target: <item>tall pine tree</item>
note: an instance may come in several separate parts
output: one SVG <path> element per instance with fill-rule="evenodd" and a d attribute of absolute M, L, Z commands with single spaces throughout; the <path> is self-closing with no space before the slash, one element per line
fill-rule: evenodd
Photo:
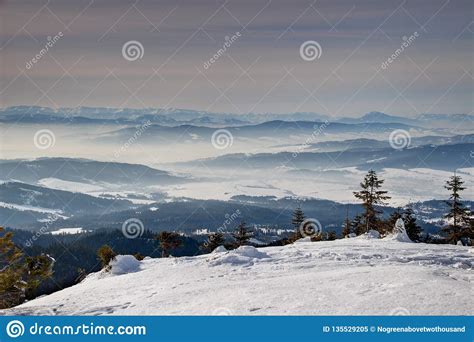
<path fill-rule="evenodd" d="M 172 250 L 176 249 L 182 246 L 183 244 L 182 238 L 178 233 L 174 232 L 162 231 L 154 238 L 159 241 L 159 243 L 161 250 L 161 257 L 169 257 Z"/>
<path fill-rule="evenodd" d="M 343 224 L 342 229 L 343 227 L 342 233 L 342 237 L 348 237 L 353 231 L 351 222 L 349 218 L 349 215 L 348 208 L 346 208 L 346 217 Z"/>
<path fill-rule="evenodd" d="M 363 224 L 362 220 L 362 216 L 358 214 L 359 215 L 356 215 L 351 223 L 352 231 L 358 236 L 364 233 L 365 231 L 365 227 Z"/>
<path fill-rule="evenodd" d="M 218 247 L 224 245 L 225 241 L 224 234 L 220 232 L 216 232 L 208 235 L 207 241 L 199 248 L 207 252 L 211 252 Z"/>
<path fill-rule="evenodd" d="M 405 225 L 405 229 L 410 239 L 415 242 L 419 242 L 421 238 L 422 229 L 417 223 L 417 221 L 412 208 L 409 205 L 405 210 L 403 214 L 403 220 Z"/>
<path fill-rule="evenodd" d="M 241 222 L 236 229 L 232 234 L 232 235 L 236 241 L 237 248 L 238 247 L 247 244 L 251 237 L 253 237 L 253 232 L 249 229 L 246 227 L 246 223 L 245 222 Z"/>
<path fill-rule="evenodd" d="M 17 305 L 26 299 L 32 297 L 35 291 L 42 282 L 51 277 L 54 260 L 49 256 L 44 254 L 36 256 L 25 256 L 21 250 L 13 243 L 13 232 L 5 232 L 4 228 L 0 226 L 0 310 Z"/>
<path fill-rule="evenodd" d="M 292 215 L 292 220 L 291 222 L 294 228 L 294 234 L 291 240 L 295 241 L 301 238 L 302 238 L 302 236 L 300 230 L 301 225 L 304 221 L 305 220 L 305 216 L 303 211 L 299 205 L 293 212 Z"/>
<path fill-rule="evenodd" d="M 466 189 L 463 185 L 464 183 L 461 178 L 455 174 L 446 182 L 445 188 L 450 192 L 449 200 L 446 202 L 450 208 L 449 212 L 444 216 L 449 222 L 447 226 L 443 227 L 443 231 L 447 234 L 448 241 L 455 244 L 458 241 L 462 239 L 474 239 L 473 226 L 473 221 L 470 216 L 471 216 L 470 210 L 464 207 L 461 201 L 461 192 Z"/>
<path fill-rule="evenodd" d="M 385 205 L 385 201 L 392 197 L 386 196 L 387 192 L 380 189 L 385 180 L 379 179 L 374 170 L 370 170 L 365 177 L 362 183 L 360 183 L 362 190 L 354 192 L 354 196 L 358 199 L 362 201 L 362 205 L 364 209 L 363 219 L 364 218 L 363 224 L 366 232 L 372 229 L 376 230 L 382 233 L 384 229 L 383 224 L 379 218 L 379 215 L 383 212 L 375 208 L 376 206 Z"/>

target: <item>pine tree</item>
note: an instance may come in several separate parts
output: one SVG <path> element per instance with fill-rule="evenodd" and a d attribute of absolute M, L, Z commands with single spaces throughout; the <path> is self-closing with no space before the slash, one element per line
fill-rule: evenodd
<path fill-rule="evenodd" d="M 337 239 L 337 235 L 335 231 L 332 231 L 328 232 L 328 234 L 326 239 L 328 240 L 326 241 L 332 241 Z"/>
<path fill-rule="evenodd" d="M 351 223 L 351 227 L 353 232 L 358 236 L 363 234 L 364 233 L 366 228 L 365 227 L 362 222 L 362 216 L 360 215 L 356 215 Z"/>
<path fill-rule="evenodd" d="M 311 236 L 310 240 L 313 242 L 317 242 L 325 240 L 324 239 L 324 237 L 322 232 L 318 232 L 317 234 Z"/>
<path fill-rule="evenodd" d="M 78 268 L 77 271 L 77 275 L 75 279 L 75 283 L 79 283 L 85 279 L 87 275 L 87 273 L 85 269 L 83 268 Z"/>
<path fill-rule="evenodd" d="M 291 222 L 294 228 L 294 232 L 292 238 L 291 236 L 291 240 L 295 241 L 303 237 L 300 231 L 301 225 L 304 222 L 305 218 L 304 212 L 302 210 L 300 206 L 299 206 L 293 211 L 292 216 L 292 220 Z"/>
<path fill-rule="evenodd" d="M 211 252 L 218 247 L 224 245 L 225 243 L 224 234 L 220 232 L 216 232 L 216 233 L 209 234 L 208 237 L 207 241 L 201 246 L 199 247 L 203 250 L 207 252 Z"/>
<path fill-rule="evenodd" d="M 344 221 L 342 233 L 342 236 L 345 237 L 349 236 L 353 231 L 351 222 L 349 218 L 348 209 L 347 207 L 346 212 L 346 217 Z"/>
<path fill-rule="evenodd" d="M 25 256 L 19 248 L 12 241 L 13 236 L 12 232 L 5 232 L 4 228 L 0 226 L 0 309 L 3 309 L 20 304 L 26 298 L 30 297 L 41 283 L 52 275 L 53 259 L 47 255 L 31 256 Z"/>
<path fill-rule="evenodd" d="M 133 255 L 135 258 L 136 259 L 139 261 L 140 261 L 144 260 L 145 256 L 138 252 L 136 253 L 133 254 Z"/>
<path fill-rule="evenodd" d="M 374 170 L 370 170 L 365 177 L 363 183 L 360 183 L 362 190 L 354 192 L 354 196 L 358 199 L 362 200 L 362 205 L 364 209 L 364 216 L 363 214 L 365 230 L 367 232 L 372 229 L 379 231 L 381 234 L 383 231 L 383 224 L 379 218 L 379 214 L 383 212 L 375 208 L 378 205 L 386 205 L 385 201 L 392 197 L 387 196 L 387 191 L 380 190 L 380 189 L 385 180 L 379 179 Z"/>
<path fill-rule="evenodd" d="M 110 265 L 110 261 L 114 260 L 116 256 L 117 255 L 109 245 L 103 245 L 98 249 L 97 254 L 98 257 L 101 262 L 102 268 L 109 270 L 110 268 L 109 263 Z"/>
<path fill-rule="evenodd" d="M 253 235 L 253 232 L 246 227 L 246 223 L 245 222 L 241 222 L 236 229 L 232 234 L 232 235 L 236 241 L 237 248 L 238 247 L 247 244 L 249 240 Z"/>
<path fill-rule="evenodd" d="M 4 309 L 21 303 L 25 296 L 24 292 L 25 290 L 22 284 L 22 280 L 21 261 L 23 254 L 19 248 L 15 246 L 12 240 L 13 234 L 10 232 L 6 232 L 0 239 L 0 251 L 1 261 L 0 266 L 2 267 L 0 270 L 0 309 Z M 0 227 L 0 232 L 4 232 L 4 229 Z"/>
<path fill-rule="evenodd" d="M 405 225 L 405 229 L 410 239 L 411 240 L 416 242 L 420 241 L 422 232 L 423 231 L 421 227 L 417 224 L 417 221 L 412 208 L 409 205 L 405 210 L 403 214 L 403 220 Z"/>
<path fill-rule="evenodd" d="M 183 243 L 181 237 L 178 233 L 172 232 L 162 231 L 155 237 L 159 242 L 162 253 L 161 252 L 161 257 L 169 257 L 171 251 L 182 246 Z"/>
<path fill-rule="evenodd" d="M 455 174 L 446 182 L 445 188 L 451 192 L 449 200 L 445 202 L 450 206 L 450 211 L 444 217 L 451 222 L 442 229 L 447 234 L 449 243 L 455 243 L 463 238 L 470 239 L 474 238 L 473 226 L 473 222 L 471 218 L 471 214 L 469 210 L 462 205 L 460 193 L 467 188 L 462 186 L 464 183 L 461 178 Z"/>

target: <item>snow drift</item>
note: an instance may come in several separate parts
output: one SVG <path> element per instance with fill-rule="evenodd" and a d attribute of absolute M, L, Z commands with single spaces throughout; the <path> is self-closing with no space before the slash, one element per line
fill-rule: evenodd
<path fill-rule="evenodd" d="M 220 253 L 227 252 L 227 249 L 223 246 L 219 246 L 212 251 L 213 255 L 215 253 Z"/>
<path fill-rule="evenodd" d="M 390 234 L 383 239 L 391 240 L 408 243 L 412 243 L 413 242 L 409 237 L 406 231 L 405 226 L 403 220 L 400 218 L 396 221 L 394 229 L 392 234 Z"/>
<path fill-rule="evenodd" d="M 132 255 L 117 255 L 110 263 L 111 268 L 110 273 L 116 275 L 117 275 L 136 272 L 139 270 L 140 266 L 140 262 Z"/>
<path fill-rule="evenodd" d="M 227 264 L 234 265 L 254 265 L 252 264 L 260 259 L 271 258 L 265 253 L 261 252 L 256 248 L 252 246 L 242 246 L 234 250 L 230 251 L 224 254 L 219 254 L 211 256 L 208 260 L 210 266 L 215 266 Z"/>

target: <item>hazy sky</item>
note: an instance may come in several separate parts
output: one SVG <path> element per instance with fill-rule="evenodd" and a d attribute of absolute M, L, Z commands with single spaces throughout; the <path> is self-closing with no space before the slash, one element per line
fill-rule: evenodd
<path fill-rule="evenodd" d="M 90 0 L 32 1 L 1 1 L 1 107 L 24 104 L 54 107 L 98 106 L 109 107 L 172 107 L 224 112 L 317 112 L 335 116 L 352 116 L 374 111 L 413 116 L 423 113 L 473 113 L 473 0 L 397 1 L 363 0 L 357 1 L 241 0 L 217 1 L 213 0 L 161 1 Z M 321 47 L 321 56 L 309 62 L 302 58 L 299 47 L 307 41 L 316 41 Z M 138 41 L 143 47 L 143 56 L 133 61 L 124 58 L 122 48 L 128 41 Z M 227 41 L 230 46 L 210 64 L 210 60 Z M 50 37 L 50 46 L 45 54 L 41 52 Z M 396 52 L 405 41 L 408 46 L 401 52 Z M 397 56 L 391 63 L 386 61 L 393 53 Z"/>

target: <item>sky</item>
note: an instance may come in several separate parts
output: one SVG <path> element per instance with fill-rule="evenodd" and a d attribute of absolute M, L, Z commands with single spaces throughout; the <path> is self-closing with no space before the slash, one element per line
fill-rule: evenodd
<path fill-rule="evenodd" d="M 423 113 L 473 113 L 473 2 L 460 0 L 404 1 L 375 1 L 232 0 L 156 1 L 94 0 L 30 1 L 0 1 L 1 21 L 1 61 L 0 106 L 33 105 L 53 107 L 181 108 L 230 113 L 271 113 L 313 112 L 334 116 L 359 116 L 372 110 L 413 117 Z M 138 55 L 133 54 L 133 46 L 137 47 Z"/>

